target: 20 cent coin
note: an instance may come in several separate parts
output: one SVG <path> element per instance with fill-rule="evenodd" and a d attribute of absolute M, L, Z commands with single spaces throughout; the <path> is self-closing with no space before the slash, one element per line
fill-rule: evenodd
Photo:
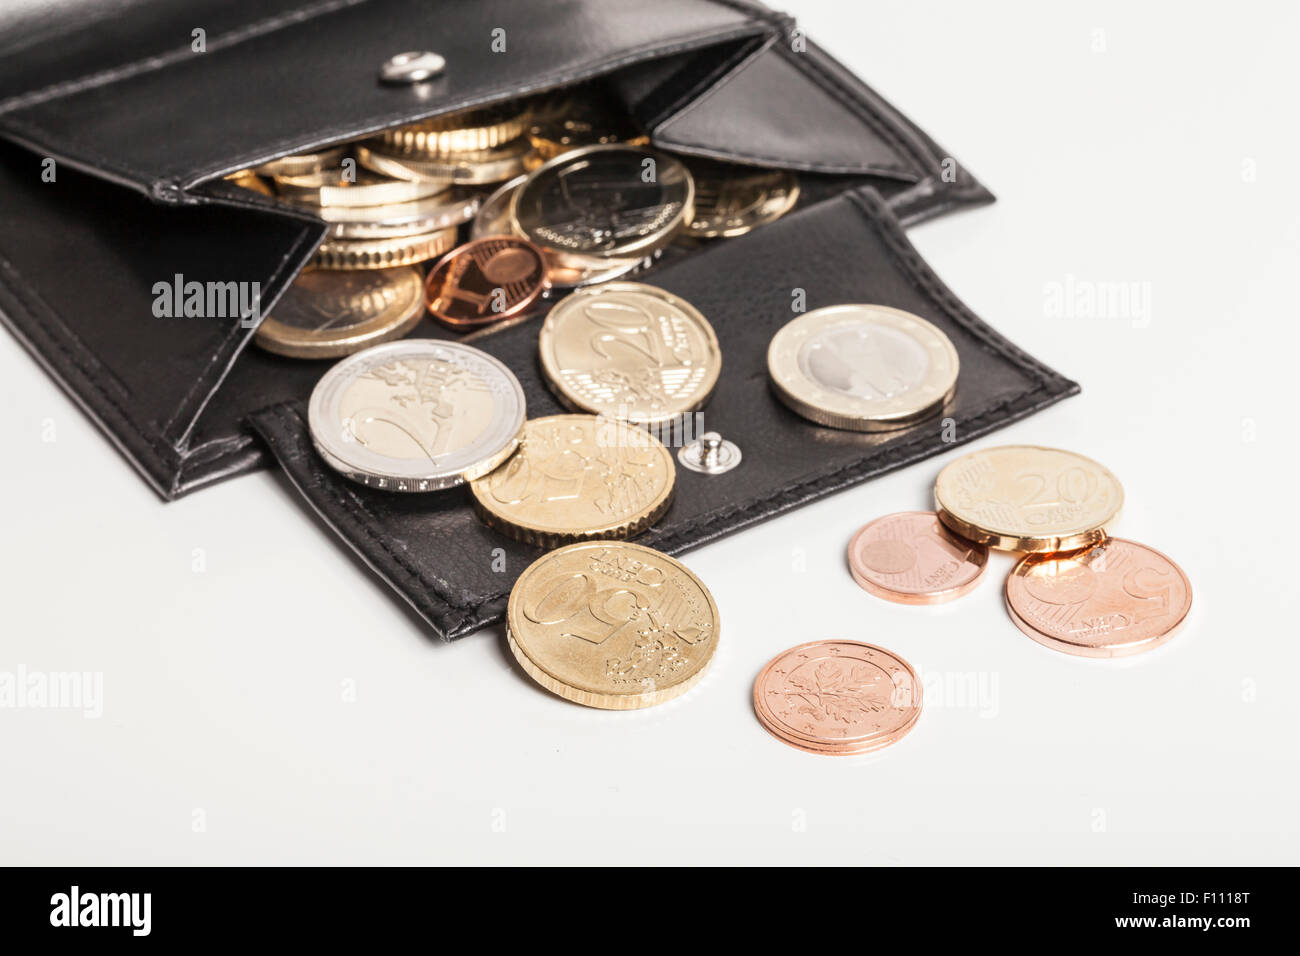
<path fill-rule="evenodd" d="M 1116 518 L 1123 504 L 1123 488 L 1113 474 L 1095 461 L 1073 452 L 1036 446 L 1003 446 L 971 452 L 946 466 L 936 479 L 934 493 L 939 517 L 947 527 L 965 538 L 1000 549 L 1034 552 L 1061 552 L 1089 546 L 1105 539 L 1107 526 Z"/>

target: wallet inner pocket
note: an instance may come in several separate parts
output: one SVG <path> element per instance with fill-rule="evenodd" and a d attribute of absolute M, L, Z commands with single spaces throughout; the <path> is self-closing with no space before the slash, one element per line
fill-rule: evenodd
<path fill-rule="evenodd" d="M 675 554 L 833 492 L 974 439 L 1076 392 L 1078 386 L 1016 348 L 967 309 L 921 260 L 883 200 L 869 188 L 851 191 L 658 270 L 653 282 L 694 304 L 714 326 L 723 352 L 721 378 L 703 414 L 704 423 L 741 447 L 743 462 L 725 475 L 703 475 L 678 467 L 675 497 L 667 513 L 636 541 Z M 250 419 L 308 505 L 446 640 L 462 636 L 500 619 L 513 580 L 542 550 L 515 541 L 491 529 L 474 514 L 466 487 L 428 494 L 402 494 L 361 487 L 330 469 L 311 446 L 302 399 L 274 404 Z M 805 292 L 807 309 L 850 302 L 887 304 L 920 315 L 946 332 L 959 353 L 961 369 L 955 396 L 940 417 L 898 431 L 867 434 L 816 426 L 791 412 L 770 392 L 765 357 L 772 334 L 791 319 L 797 290 Z M 524 322 L 474 342 L 512 368 L 523 385 L 530 419 L 564 411 L 544 381 L 537 359 L 537 322 Z"/>

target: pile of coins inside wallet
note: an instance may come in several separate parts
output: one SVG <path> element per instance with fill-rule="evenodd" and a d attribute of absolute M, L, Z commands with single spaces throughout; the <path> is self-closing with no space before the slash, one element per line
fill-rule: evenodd
<path fill-rule="evenodd" d="M 800 191 L 793 173 L 679 158 L 653 148 L 629 118 L 585 95 L 563 94 L 436 117 L 316 153 L 284 157 L 230 179 L 311 212 L 329 226 L 316 257 L 257 330 L 256 343 L 284 357 L 340 359 L 318 381 L 308 405 L 308 428 L 321 459 L 349 479 L 386 492 L 428 494 L 467 484 L 477 515 L 498 532 L 551 550 L 522 572 L 508 597 L 507 642 L 520 665 L 536 682 L 568 700 L 603 709 L 634 709 L 662 703 L 690 689 L 704 674 L 719 640 L 719 611 L 706 585 L 672 557 L 626 540 L 650 527 L 671 505 L 678 464 L 710 476 L 740 464 L 740 450 L 712 435 L 670 453 L 654 428 L 702 408 L 718 380 L 722 349 L 706 316 L 678 296 L 634 279 L 671 244 L 737 236 L 779 218 L 794 206 Z M 1104 535 L 1123 498 L 1112 474 L 1080 455 L 1018 446 L 974 452 L 944 468 L 935 486 L 936 512 L 893 514 L 864 526 L 848 548 L 853 578 L 874 595 L 917 605 L 948 600 L 970 591 L 985 571 L 989 546 L 1027 552 L 1006 583 L 1006 605 L 1019 628 L 1048 647 L 1093 657 L 1132 653 L 1161 643 L 1186 614 L 1191 592 L 1179 567 L 1150 548 Z M 766 356 L 772 393 L 812 426 L 874 433 L 911 426 L 939 415 L 958 387 L 958 355 L 947 335 L 921 317 L 883 305 L 847 303 L 800 314 L 774 334 Z M 821 641 L 789 649 L 762 668 L 754 687 L 754 708 L 764 728 L 805 752 L 848 754 L 877 750 L 906 735 L 921 714 L 921 684 L 908 662 L 883 648 L 852 641 Z M 543 310 L 537 345 L 545 381 L 571 413 L 528 419 L 521 384 L 501 361 L 457 338 L 402 338 L 427 315 L 451 330 L 470 333 Z"/>

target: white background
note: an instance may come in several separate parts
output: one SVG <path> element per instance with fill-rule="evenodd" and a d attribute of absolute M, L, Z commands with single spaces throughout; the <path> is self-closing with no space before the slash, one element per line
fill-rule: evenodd
<path fill-rule="evenodd" d="M 723 615 L 719 653 L 703 684 L 673 704 L 625 715 L 581 708 L 544 693 L 515 668 L 497 631 L 443 646 L 343 549 L 272 472 L 240 478 L 164 506 L 13 339 L 0 339 L 3 629 L 0 670 L 102 671 L 103 718 L 61 710 L 0 710 L 0 860 L 18 863 L 454 862 L 1297 863 L 1297 626 L 1294 618 L 1300 146 L 1295 118 L 1297 17 L 1293 5 L 911 3 L 789 2 L 805 29 L 945 145 L 1000 197 L 996 205 L 914 228 L 912 240 L 958 295 L 1017 343 L 1083 384 L 1084 393 L 980 443 L 1031 442 L 1074 448 L 1103 462 L 1124 481 L 1128 505 L 1116 532 L 1163 550 L 1184 566 L 1196 593 L 1190 624 L 1162 650 L 1121 663 L 1078 660 L 1034 645 L 1007 620 L 999 590 L 1012 559 L 1000 554 L 977 593 L 940 609 L 894 606 L 858 590 L 845 567 L 845 545 L 856 527 L 883 513 L 927 506 L 933 475 L 953 454 L 869 483 L 685 556 L 712 591 Z M 751 684 L 761 664 L 788 645 L 819 638 L 866 639 L 900 652 L 928 679 L 925 714 L 900 745 L 864 758 L 820 758 L 788 748 L 761 730 L 750 709 Z M 1048 288 L 1067 283 L 1141 282 L 1151 295 L 1149 316 L 1050 316 Z M 983 682 L 984 700 L 962 701 L 951 690 L 964 678 Z"/>

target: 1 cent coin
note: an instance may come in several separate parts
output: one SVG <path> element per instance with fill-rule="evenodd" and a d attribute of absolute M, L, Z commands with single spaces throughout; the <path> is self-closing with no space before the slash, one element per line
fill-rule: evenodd
<path fill-rule="evenodd" d="M 896 513 L 876 519 L 859 530 L 849 543 L 848 556 L 851 573 L 859 585 L 876 596 L 900 603 L 917 605 L 942 603 L 965 595 L 979 583 L 987 568 L 988 548 L 954 535 L 940 523 L 935 512 Z"/>
<path fill-rule="evenodd" d="M 554 694 L 590 707 L 619 710 L 650 707 L 678 696 L 698 683 L 715 652 L 719 634 L 719 614 L 711 594 L 698 577 L 674 559 L 652 549 L 624 542 L 592 542 L 570 545 L 543 556 L 525 570 L 512 589 L 507 608 L 507 637 L 512 653 L 529 676 Z"/>
<path fill-rule="evenodd" d="M 864 753 L 884 748 L 905 736 L 919 719 L 922 705 L 921 681 L 908 663 L 888 650 L 869 644 L 850 641 L 818 641 L 797 646 L 776 656 L 763 668 L 754 684 L 754 708 L 759 720 L 768 731 L 787 744 L 810 752 L 843 755 Z"/>
<path fill-rule="evenodd" d="M 1099 463 L 1073 452 L 1035 446 L 1004 446 L 972 452 L 945 466 L 935 481 L 934 495 L 940 520 L 951 530 L 968 539 L 1000 549 L 1044 553 L 1074 550 L 1104 541 L 1107 527 L 1117 516 L 1123 504 L 1123 489 L 1116 477 Z"/>
<path fill-rule="evenodd" d="M 655 436 L 626 422 L 577 414 L 542 417 L 527 422 L 521 449 L 504 466 L 470 484 L 476 510 L 486 523 L 523 542 L 551 547 L 579 540 L 627 538 L 644 531 L 668 509 L 675 484 L 675 467 L 671 453 Z"/>
<path fill-rule="evenodd" d="M 527 312 L 547 288 L 547 265 L 541 250 L 527 240 L 506 236 L 496 236 L 473 240 L 451 251 L 433 266 L 426 281 L 426 303 L 433 318 L 454 329 L 474 328 Z"/>
<path fill-rule="evenodd" d="M 1017 626 L 1032 639 L 1052 649 L 1079 656 L 1105 658 L 1135 654 L 1155 648 L 1173 636 L 1189 612 L 1192 597 L 1190 583 L 1181 568 L 1168 557 L 1149 547 L 1125 539 L 1109 538 L 1102 544 L 1070 554 L 1028 555 L 1017 564 L 1005 583 L 1006 607 Z"/>

